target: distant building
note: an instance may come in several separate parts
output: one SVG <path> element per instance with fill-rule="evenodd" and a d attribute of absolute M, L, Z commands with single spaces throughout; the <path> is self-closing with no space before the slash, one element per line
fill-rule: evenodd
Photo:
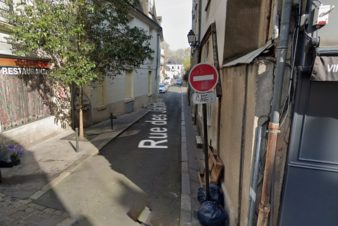
<path fill-rule="evenodd" d="M 163 48 L 161 48 L 161 52 L 160 65 L 160 82 L 164 82 L 162 81 L 164 80 L 166 76 L 165 75 L 165 52 Z"/>
<path fill-rule="evenodd" d="M 166 73 L 167 77 L 172 78 L 170 79 L 182 78 L 182 77 L 184 73 L 184 68 L 183 64 L 166 64 L 165 71 L 165 75 Z"/>

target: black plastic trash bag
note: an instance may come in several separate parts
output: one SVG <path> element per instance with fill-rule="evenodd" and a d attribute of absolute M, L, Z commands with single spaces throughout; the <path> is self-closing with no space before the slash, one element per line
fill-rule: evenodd
<path fill-rule="evenodd" d="M 211 201 L 206 201 L 201 204 L 201 206 L 198 211 L 197 214 L 198 219 L 201 225 L 206 226 L 228 226 L 228 215 L 220 205 L 215 202 Z"/>
<path fill-rule="evenodd" d="M 222 206 L 224 206 L 224 198 L 223 193 L 221 189 L 218 185 L 214 184 L 209 184 L 209 188 L 210 200 L 207 201 L 209 201 L 213 201 Z M 202 204 L 205 200 L 206 202 L 206 192 L 205 188 L 200 187 L 198 190 L 197 194 L 197 198 L 200 204 Z"/>

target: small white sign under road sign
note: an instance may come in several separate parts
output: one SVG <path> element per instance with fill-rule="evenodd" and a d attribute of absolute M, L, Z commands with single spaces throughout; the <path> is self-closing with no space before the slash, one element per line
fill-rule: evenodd
<path fill-rule="evenodd" d="M 193 93 L 192 98 L 194 104 L 204 104 L 211 103 L 216 101 L 216 96 L 214 92 L 208 92 L 206 93 Z"/>

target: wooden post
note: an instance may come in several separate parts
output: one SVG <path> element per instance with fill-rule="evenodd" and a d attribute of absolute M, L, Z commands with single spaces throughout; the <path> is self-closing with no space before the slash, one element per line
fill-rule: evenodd
<path fill-rule="evenodd" d="M 259 205 L 259 211 L 258 215 L 257 226 L 266 226 L 268 222 L 270 210 L 271 210 L 270 201 L 271 191 L 272 175 L 274 166 L 276 150 L 277 141 L 279 130 L 279 123 L 276 123 L 270 122 L 268 128 L 267 153 L 266 151 L 265 165 L 263 177 L 262 191 L 260 204 Z"/>
<path fill-rule="evenodd" d="M 79 132 L 80 132 L 79 134 L 80 138 L 84 138 L 84 133 L 83 116 L 83 88 L 81 85 L 79 88 L 79 105 L 80 103 L 79 110 Z"/>
<path fill-rule="evenodd" d="M 78 128 L 76 128 L 75 131 L 76 147 L 76 152 L 79 152 L 79 141 Z"/>
<path fill-rule="evenodd" d="M 204 140 L 203 145 L 204 151 L 205 169 L 205 175 L 206 193 L 206 200 L 208 200 L 210 199 L 209 186 L 209 168 L 208 149 L 208 138 L 207 119 L 207 108 L 206 104 L 203 104 L 203 134 Z"/>

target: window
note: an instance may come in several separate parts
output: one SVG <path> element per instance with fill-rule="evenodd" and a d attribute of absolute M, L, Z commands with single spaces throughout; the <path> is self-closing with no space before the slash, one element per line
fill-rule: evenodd
<path fill-rule="evenodd" d="M 125 83 L 126 81 L 125 85 L 126 83 L 125 96 L 127 98 L 133 98 L 134 96 L 134 76 L 133 71 L 129 71 L 127 72 L 126 73 L 126 78 Z"/>
<path fill-rule="evenodd" d="M 320 37 L 320 47 L 325 48 L 327 48 L 338 47 L 338 31 L 337 27 L 338 23 L 338 11 L 335 9 L 329 13 L 329 20 L 328 24 L 318 30 L 318 34 Z M 323 0 L 321 1 L 323 5 L 337 5 L 335 0 Z"/>
<path fill-rule="evenodd" d="M 21 4 L 24 4 L 33 6 L 33 0 L 21 0 Z"/>
<path fill-rule="evenodd" d="M 152 71 L 148 71 L 148 95 L 152 95 L 153 93 L 153 87 L 152 89 L 153 84 Z"/>
<path fill-rule="evenodd" d="M 8 12 L 10 10 L 10 6 L 7 4 L 5 0 L 0 0 L 0 22 L 5 22 L 5 24 L 8 20 L 5 18 L 6 12 Z"/>
<path fill-rule="evenodd" d="M 100 107 L 104 106 L 105 102 L 105 86 L 106 86 L 104 82 L 102 83 L 94 83 L 92 84 L 93 92 L 93 104 L 92 102 L 93 107 Z"/>
<path fill-rule="evenodd" d="M 224 41 L 224 56 L 223 62 L 226 62 L 244 55 L 264 45 L 266 41 L 266 33 L 260 31 L 265 27 L 269 27 L 269 22 L 266 18 L 268 19 L 269 11 L 264 10 L 265 8 L 266 1 L 254 0 L 248 0 L 246 1 L 228 1 L 227 5 L 226 22 L 226 28 L 227 34 Z"/>

